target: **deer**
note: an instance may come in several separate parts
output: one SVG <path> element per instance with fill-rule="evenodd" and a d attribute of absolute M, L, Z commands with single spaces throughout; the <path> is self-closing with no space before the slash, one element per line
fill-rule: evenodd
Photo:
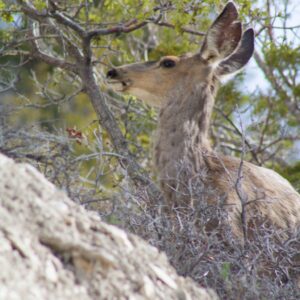
<path fill-rule="evenodd" d="M 201 177 L 204 192 L 207 188 L 213 191 L 208 197 L 208 203 L 218 205 L 222 199 L 222 208 L 226 210 L 233 233 L 237 236 L 243 236 L 243 223 L 252 224 L 256 218 L 282 229 L 298 229 L 300 222 L 300 195 L 287 180 L 273 170 L 250 163 L 237 158 L 218 153 L 212 148 L 209 136 L 210 123 L 217 89 L 220 81 L 224 76 L 238 72 L 248 63 L 254 51 L 254 30 L 250 28 L 244 31 L 240 21 L 236 5 L 232 2 L 228 2 L 223 10 L 209 28 L 204 38 L 199 53 L 178 56 L 168 55 L 156 61 L 129 64 L 110 69 L 107 73 L 107 80 L 114 90 L 118 92 L 131 94 L 148 104 L 159 109 L 157 136 L 154 147 L 154 165 L 157 171 L 162 193 L 170 207 L 191 206 L 197 201 L 201 201 L 201 197 L 193 195 L 191 185 L 193 181 Z M 247 216 L 245 221 L 241 216 Z"/>

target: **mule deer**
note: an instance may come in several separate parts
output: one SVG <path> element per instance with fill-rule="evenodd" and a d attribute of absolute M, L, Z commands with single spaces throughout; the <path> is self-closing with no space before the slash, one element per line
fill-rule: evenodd
<path fill-rule="evenodd" d="M 230 1 L 209 29 L 199 52 L 193 55 L 173 56 L 166 56 L 157 61 L 131 64 L 109 70 L 107 74 L 110 83 L 115 90 L 132 94 L 149 104 L 160 108 L 158 129 L 158 133 L 154 153 L 154 158 L 164 196 L 171 206 L 192 205 L 192 202 L 201 200 L 195 198 L 191 192 L 191 182 L 201 174 L 205 173 L 202 179 L 204 188 L 214 189 L 214 193 L 209 198 L 209 203 L 216 205 L 218 200 L 223 198 L 233 232 L 238 235 L 242 234 L 242 227 L 241 216 L 243 208 L 246 208 L 247 222 L 251 223 L 258 216 L 263 220 L 280 228 L 297 228 L 300 223 L 300 196 L 288 181 L 272 170 L 243 161 L 241 177 L 241 160 L 217 153 L 211 148 L 208 133 L 216 90 L 219 80 L 223 76 L 237 71 L 244 67 L 251 57 L 254 49 L 254 32 L 251 28 L 243 32 L 241 22 L 238 21 L 238 13 L 234 4 Z M 239 181 L 240 188 L 236 188 Z"/>

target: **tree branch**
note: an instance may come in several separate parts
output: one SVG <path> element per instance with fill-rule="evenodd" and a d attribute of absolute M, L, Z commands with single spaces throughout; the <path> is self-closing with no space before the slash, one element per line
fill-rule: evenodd
<path fill-rule="evenodd" d="M 97 36 L 102 35 L 117 34 L 124 33 L 128 33 L 134 31 L 143 27 L 150 22 L 146 21 L 143 21 L 134 25 L 127 26 L 126 24 L 124 25 L 125 24 L 120 25 L 105 29 L 98 29 L 92 30 L 87 33 L 87 36 L 91 39 Z"/>
<path fill-rule="evenodd" d="M 31 40 L 32 49 L 33 51 L 31 52 L 32 56 L 43 61 L 44 62 L 50 65 L 64 69 L 71 71 L 75 73 L 77 72 L 77 69 L 75 65 L 67 62 L 66 61 L 49 55 L 45 53 L 41 50 L 39 45 L 38 43 L 39 33 L 35 31 L 34 26 L 34 24 L 32 24 L 32 28 L 29 32 L 29 33 Z"/>

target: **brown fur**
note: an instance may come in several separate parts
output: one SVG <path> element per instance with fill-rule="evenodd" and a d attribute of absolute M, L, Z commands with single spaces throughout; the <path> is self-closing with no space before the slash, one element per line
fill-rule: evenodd
<path fill-rule="evenodd" d="M 241 35 L 241 25 L 237 20 L 237 10 L 230 2 L 209 30 L 200 52 L 192 56 L 172 57 L 163 57 L 160 61 L 149 63 L 141 63 L 123 66 L 110 71 L 107 75 L 112 79 L 111 84 L 122 84 L 119 90 L 133 94 L 152 105 L 160 107 L 158 131 L 154 152 L 155 166 L 159 173 L 163 194 L 171 206 L 193 205 L 193 201 L 201 201 L 193 196 L 193 181 L 199 180 L 203 185 L 203 190 L 210 190 L 214 192 L 208 197 L 210 204 L 217 204 L 223 199 L 223 206 L 228 212 L 233 230 L 237 235 L 242 235 L 242 224 L 241 220 L 242 202 L 247 203 L 246 208 L 247 222 L 252 223 L 258 216 L 262 220 L 275 225 L 279 228 L 298 228 L 300 223 L 300 196 L 288 182 L 274 171 L 244 162 L 240 174 L 241 161 L 235 158 L 217 154 L 211 148 L 208 135 L 210 121 L 219 76 L 237 71 L 247 63 L 253 52 L 253 33 L 251 29 Z M 166 60 L 174 61 L 174 66 L 166 67 L 162 64 Z"/>

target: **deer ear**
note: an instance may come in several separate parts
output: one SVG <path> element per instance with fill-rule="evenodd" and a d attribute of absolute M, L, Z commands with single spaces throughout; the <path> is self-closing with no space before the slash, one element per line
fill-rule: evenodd
<path fill-rule="evenodd" d="M 218 76 L 226 75 L 237 71 L 241 69 L 241 68 L 245 66 L 252 56 L 254 51 L 254 32 L 252 28 L 249 28 L 249 29 L 245 31 L 242 37 L 241 43 L 233 54 L 219 64 L 217 68 L 216 72 Z"/>
<path fill-rule="evenodd" d="M 201 48 L 200 53 L 201 58 L 210 62 L 214 62 L 218 60 L 222 60 L 228 56 L 234 51 L 238 44 L 241 38 L 242 31 L 242 27 L 241 23 L 237 21 L 238 15 L 237 8 L 233 2 L 229 2 L 225 7 L 222 12 L 214 22 L 208 31 Z"/>

